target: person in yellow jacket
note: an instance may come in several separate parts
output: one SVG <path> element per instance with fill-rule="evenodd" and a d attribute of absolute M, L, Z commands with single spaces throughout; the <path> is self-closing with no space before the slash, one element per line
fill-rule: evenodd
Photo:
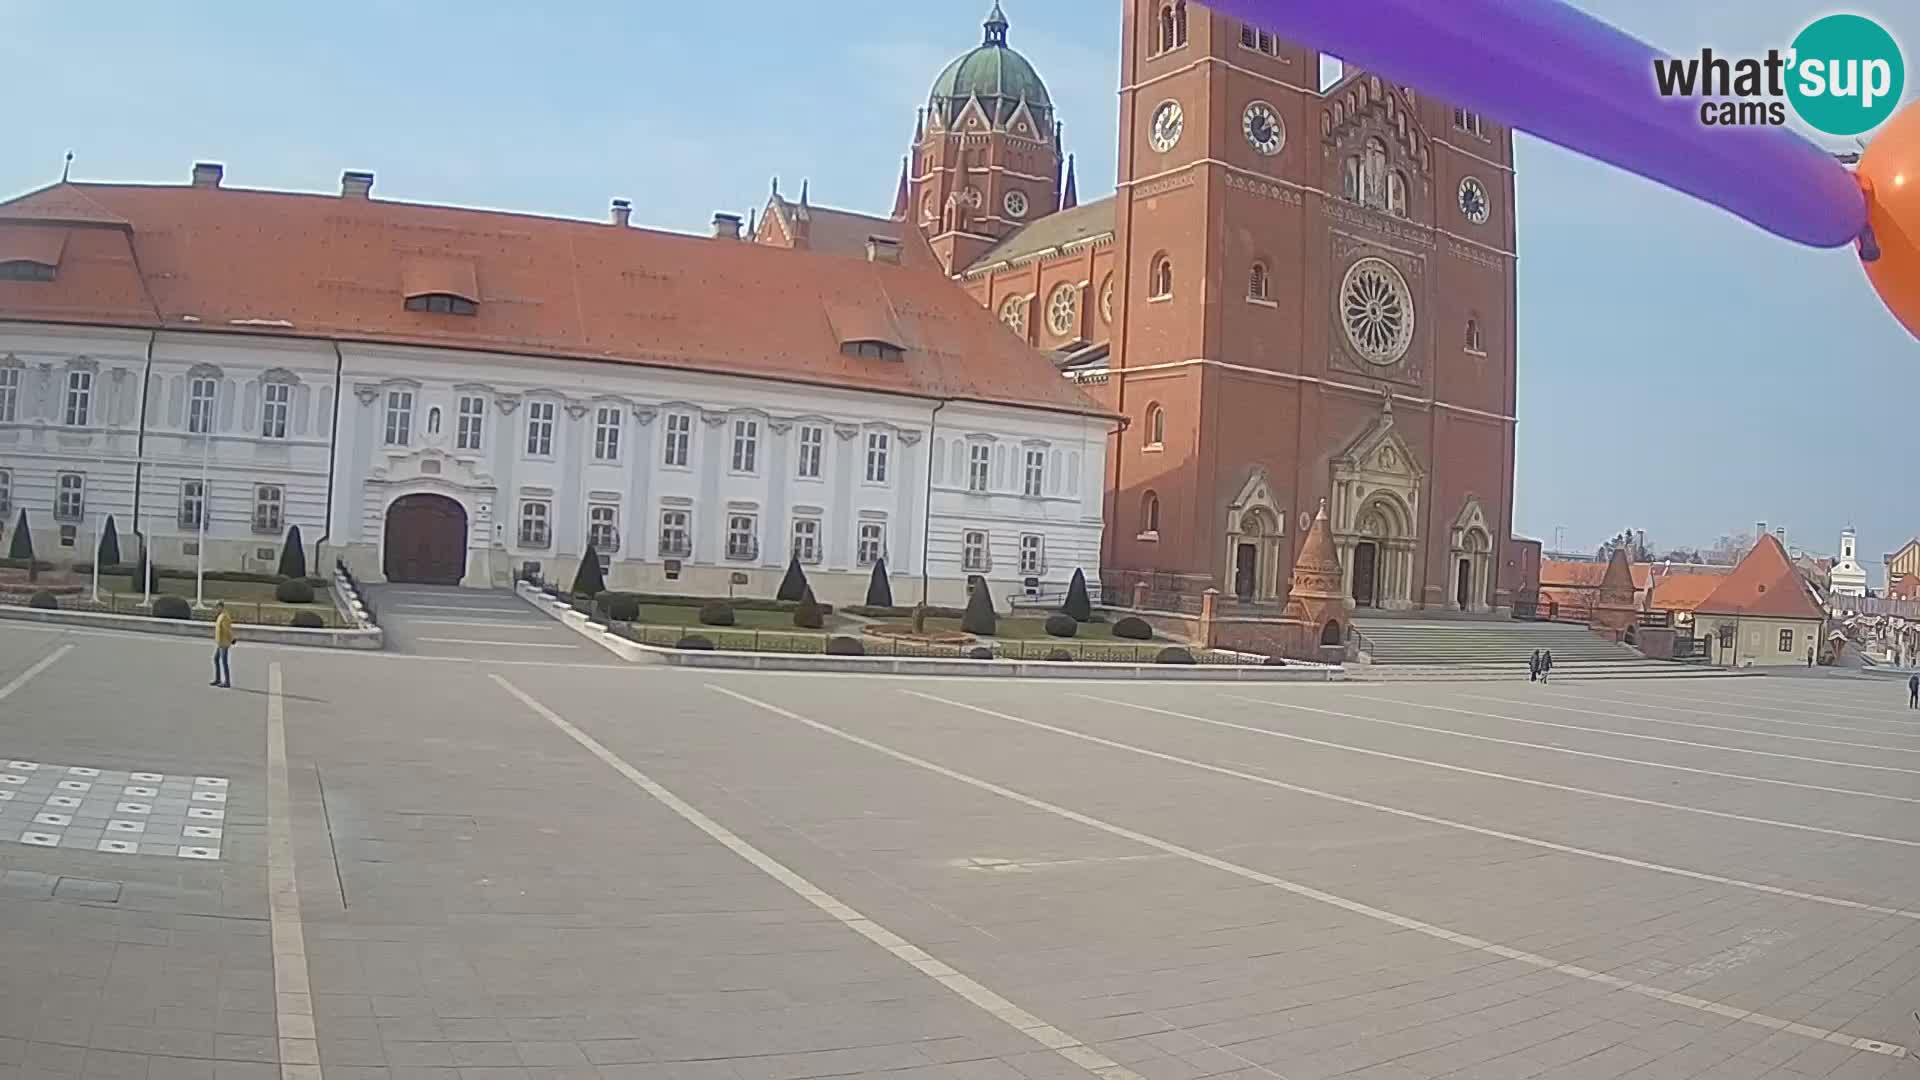
<path fill-rule="evenodd" d="M 210 685 L 216 687 L 231 688 L 229 653 L 235 639 L 232 616 L 223 602 L 218 602 L 215 608 L 214 637 L 216 646 L 214 656 L 214 677 Z"/>

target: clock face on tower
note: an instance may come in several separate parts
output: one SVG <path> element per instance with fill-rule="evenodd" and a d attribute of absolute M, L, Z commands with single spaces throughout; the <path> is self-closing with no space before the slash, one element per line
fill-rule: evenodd
<path fill-rule="evenodd" d="M 1183 109 L 1177 101 L 1169 100 L 1159 104 L 1152 116 L 1149 135 L 1150 144 L 1155 151 L 1163 153 L 1170 151 L 1179 142 L 1184 126 Z"/>
<path fill-rule="evenodd" d="M 1464 217 L 1471 223 L 1477 225 L 1484 224 L 1488 221 L 1490 213 L 1490 200 L 1484 185 L 1475 177 L 1466 177 L 1461 181 L 1459 189 L 1459 206 Z"/>
<path fill-rule="evenodd" d="M 1279 153 L 1284 146 L 1286 137 L 1284 122 L 1272 105 L 1262 101 L 1255 101 L 1247 106 L 1243 115 L 1243 132 L 1251 148 L 1264 155 L 1271 156 Z"/>

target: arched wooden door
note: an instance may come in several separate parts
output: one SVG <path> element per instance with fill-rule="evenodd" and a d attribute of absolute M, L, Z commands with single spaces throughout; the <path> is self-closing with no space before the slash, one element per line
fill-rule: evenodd
<path fill-rule="evenodd" d="M 468 537 L 467 516 L 459 503 L 442 495 L 413 494 L 398 499 L 389 508 L 386 519 L 383 565 L 386 578 L 391 582 L 458 585 L 465 575 Z"/>

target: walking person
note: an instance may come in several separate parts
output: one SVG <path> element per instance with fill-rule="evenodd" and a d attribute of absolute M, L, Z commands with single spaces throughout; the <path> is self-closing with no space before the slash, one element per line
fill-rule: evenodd
<path fill-rule="evenodd" d="M 1811 668 L 1814 664 L 1814 650 L 1810 646 L 1807 652 L 1806 667 Z"/>
<path fill-rule="evenodd" d="M 1541 650 L 1537 649 L 1532 652 L 1529 663 L 1529 672 L 1530 682 L 1538 681 L 1541 671 L 1542 655 Z"/>
<path fill-rule="evenodd" d="M 1553 658 L 1550 650 L 1545 650 L 1542 655 L 1541 668 L 1541 682 L 1546 682 L 1553 666 Z"/>
<path fill-rule="evenodd" d="M 231 679 L 229 654 L 235 639 L 232 618 L 223 601 L 216 603 L 214 629 L 215 649 L 212 687 L 231 688 Z"/>
<path fill-rule="evenodd" d="M 1909 678 L 1908 686 L 1910 699 L 1909 704 L 1910 709 L 1920 709 L 1920 675 L 1914 675 Z"/>

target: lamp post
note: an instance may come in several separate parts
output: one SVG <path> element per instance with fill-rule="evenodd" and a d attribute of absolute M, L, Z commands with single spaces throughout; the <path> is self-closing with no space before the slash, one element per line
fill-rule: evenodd
<path fill-rule="evenodd" d="M 203 433 L 203 453 L 197 514 L 198 532 L 196 547 L 196 609 L 204 609 L 204 570 L 207 535 L 207 524 L 210 508 L 209 475 L 209 464 L 212 436 L 209 423 L 207 432 Z"/>

